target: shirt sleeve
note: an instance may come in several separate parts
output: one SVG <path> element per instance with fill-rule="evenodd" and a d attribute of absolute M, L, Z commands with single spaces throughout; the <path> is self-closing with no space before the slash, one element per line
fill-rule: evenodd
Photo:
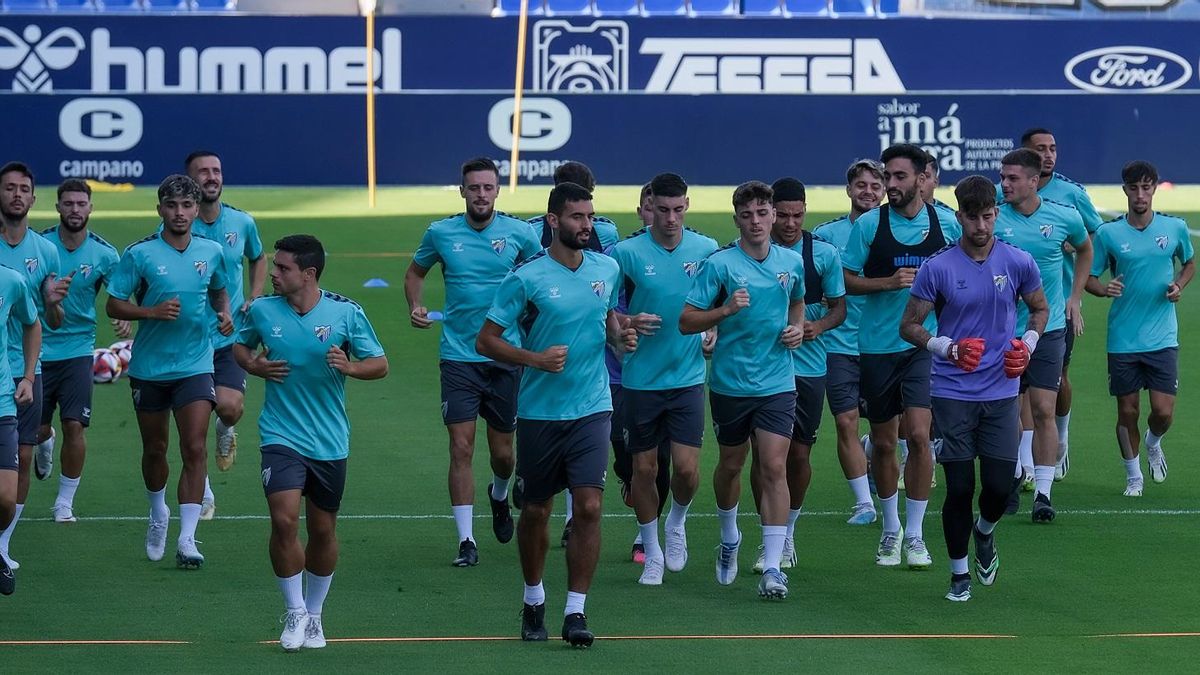
<path fill-rule="evenodd" d="M 139 278 L 136 266 L 135 254 L 129 249 L 121 256 L 109 283 L 108 294 L 120 300 L 129 300 L 137 285 Z"/>
<path fill-rule="evenodd" d="M 1068 227 L 1067 236 L 1067 240 L 1072 246 L 1076 247 L 1080 246 L 1088 239 L 1089 233 L 1082 213 L 1077 212 L 1077 217 L 1072 217 Z"/>
<path fill-rule="evenodd" d="M 532 228 L 519 231 L 520 244 L 518 261 L 529 259 L 538 253 L 542 250 L 540 239 L 536 234 Z"/>
<path fill-rule="evenodd" d="M 107 284 L 111 284 L 112 278 L 120 259 L 118 255 L 115 251 L 105 248 L 102 253 L 98 262 L 98 270 L 100 277 L 100 282 Z"/>
<path fill-rule="evenodd" d="M 527 296 L 523 282 L 517 274 L 510 272 L 503 280 L 498 288 L 491 308 L 485 318 L 506 329 L 516 323 L 524 309 L 527 300 Z"/>
<path fill-rule="evenodd" d="M 918 270 L 913 283 L 910 289 L 910 296 L 928 302 L 936 302 L 937 294 L 938 293 L 935 266 L 928 264 L 921 266 Z"/>
<path fill-rule="evenodd" d="M 14 304 L 11 314 L 22 324 L 28 326 L 38 321 L 38 313 L 31 290 L 26 283 L 17 283 L 19 296 Z"/>
<path fill-rule="evenodd" d="M 361 307 L 356 306 L 351 319 L 350 332 L 350 349 L 353 356 L 359 359 L 363 359 L 384 356 L 384 350 L 372 326 Z"/>
<path fill-rule="evenodd" d="M 609 310 L 617 309 L 623 298 L 623 276 L 619 268 L 613 270 L 610 283 L 612 287 L 608 291 L 609 296 L 607 304 Z"/>
<path fill-rule="evenodd" d="M 686 304 L 705 310 L 711 309 L 722 289 L 719 266 L 713 263 L 712 259 L 707 259 L 701 262 L 699 271 L 693 281 L 692 286 L 685 300 Z"/>
<path fill-rule="evenodd" d="M 209 286 L 209 290 L 221 290 L 226 288 L 227 282 L 227 274 L 223 259 L 222 252 L 218 249 L 209 264 L 214 266 L 214 271 L 210 279 Z"/>
<path fill-rule="evenodd" d="M 1090 274 L 1097 277 L 1101 277 L 1110 262 L 1109 257 L 1107 241 L 1107 237 L 1103 230 L 1097 232 L 1093 240 L 1093 260 Z"/>
<path fill-rule="evenodd" d="M 840 256 L 835 248 L 830 245 L 828 260 L 822 275 L 822 285 L 823 295 L 827 298 L 838 298 L 846 295 L 844 280 L 844 276 L 841 265 Z"/>
<path fill-rule="evenodd" d="M 257 349 L 262 342 L 261 336 L 257 325 L 261 318 L 261 311 L 256 311 L 255 305 L 251 303 L 251 306 L 239 332 L 237 334 L 236 339 L 237 343 L 252 349 Z"/>
<path fill-rule="evenodd" d="M 425 231 L 425 232 L 412 261 L 424 269 L 430 269 L 436 264 L 442 260 L 436 249 L 435 238 L 432 226 Z"/>
<path fill-rule="evenodd" d="M 255 261 L 262 257 L 264 252 L 261 237 L 256 222 L 253 218 L 248 218 L 246 228 L 244 247 L 244 255 L 248 260 Z"/>
<path fill-rule="evenodd" d="M 1194 255 L 1194 249 L 1191 241 L 1190 232 L 1185 221 L 1181 223 L 1180 242 L 1176 251 L 1176 256 L 1181 263 L 1185 264 L 1193 259 Z"/>
<path fill-rule="evenodd" d="M 1023 297 L 1042 289 L 1043 285 L 1040 270 L 1035 260 L 1030 256 L 1025 256 L 1023 260 L 1021 269 L 1022 275 L 1018 289 L 1018 295 Z"/>
<path fill-rule="evenodd" d="M 1095 233 L 1101 225 L 1103 221 L 1086 190 L 1081 187 L 1078 193 L 1075 201 L 1075 205 L 1081 216 L 1085 228 L 1088 233 Z"/>
<path fill-rule="evenodd" d="M 853 224 L 842 259 L 842 267 L 856 273 L 861 273 L 867 260 L 869 249 L 876 231 L 875 223 L 864 222 L 865 214 Z"/>

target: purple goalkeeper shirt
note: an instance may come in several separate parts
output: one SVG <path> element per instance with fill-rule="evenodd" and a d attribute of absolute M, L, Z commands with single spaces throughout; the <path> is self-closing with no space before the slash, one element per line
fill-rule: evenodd
<path fill-rule="evenodd" d="M 938 325 L 938 334 L 957 341 L 964 338 L 984 338 L 985 352 L 978 368 L 968 374 L 945 359 L 935 356 L 932 365 L 931 394 L 936 397 L 968 401 L 990 401 L 1010 398 L 1019 394 L 1019 378 L 1008 379 L 1004 373 L 1003 355 L 1015 330 L 1018 299 L 1041 288 L 1041 277 L 1036 263 L 1029 254 L 997 238 L 989 257 L 981 262 L 973 261 L 958 244 L 947 247 L 928 260 L 919 270 L 911 290 L 911 296 L 933 303 Z"/>

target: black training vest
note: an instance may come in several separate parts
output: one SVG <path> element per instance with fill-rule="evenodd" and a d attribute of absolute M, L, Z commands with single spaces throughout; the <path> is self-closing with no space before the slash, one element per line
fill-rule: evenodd
<path fill-rule="evenodd" d="M 863 276 L 869 278 L 884 278 L 892 276 L 899 269 L 904 267 L 919 268 L 932 255 L 946 246 L 946 241 L 934 208 L 930 205 L 925 205 L 930 225 L 929 232 L 923 241 L 913 244 L 903 244 L 896 240 L 891 230 L 888 204 L 880 206 L 879 224 L 873 241 L 870 247 L 867 260 L 863 270 Z"/>
<path fill-rule="evenodd" d="M 547 220 L 543 219 L 542 223 L 541 244 L 544 248 L 548 248 L 551 244 L 553 240 L 553 231 Z M 603 248 L 597 234 L 594 231 L 588 242 L 587 249 L 597 252 L 603 253 Z"/>
<path fill-rule="evenodd" d="M 816 268 L 813 252 L 813 235 L 807 231 L 802 231 L 802 247 L 801 252 L 803 256 L 805 292 L 804 300 L 806 305 L 821 304 L 823 297 L 823 286 L 821 274 Z"/>

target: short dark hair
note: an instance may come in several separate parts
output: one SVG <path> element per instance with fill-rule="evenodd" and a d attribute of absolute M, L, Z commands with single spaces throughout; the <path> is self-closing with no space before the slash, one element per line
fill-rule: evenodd
<path fill-rule="evenodd" d="M 926 151 L 927 164 L 926 167 L 927 169 L 931 169 L 934 176 L 939 175 L 939 167 L 935 156 L 931 152 Z"/>
<path fill-rule="evenodd" d="M 461 175 L 464 180 L 468 173 L 479 171 L 492 171 L 497 177 L 499 181 L 499 170 L 495 162 L 491 159 L 487 157 L 477 157 L 468 160 L 461 165 Z"/>
<path fill-rule="evenodd" d="M 29 179 L 32 186 L 36 183 L 34 175 L 28 165 L 19 161 L 11 161 L 0 167 L 0 176 L 13 172 L 20 173 Z"/>
<path fill-rule="evenodd" d="M 1001 161 L 1002 166 L 1019 166 L 1029 170 L 1036 174 L 1040 174 L 1042 163 L 1041 157 L 1037 152 L 1027 148 L 1018 148 L 1004 155 Z"/>
<path fill-rule="evenodd" d="M 907 159 L 911 161 L 917 173 L 923 173 L 927 165 L 929 156 L 927 152 L 917 145 L 911 144 L 904 143 L 893 145 L 884 150 L 881 156 L 881 162 L 885 164 L 893 159 L 900 158 Z"/>
<path fill-rule="evenodd" d="M 852 184 L 859 174 L 865 171 L 870 173 L 882 181 L 883 177 L 884 168 L 881 162 L 875 159 L 863 158 L 854 161 L 847 169 L 847 185 Z"/>
<path fill-rule="evenodd" d="M 1020 144 L 1023 146 L 1027 146 L 1030 142 L 1033 136 L 1038 135 L 1049 135 L 1053 136 L 1053 132 L 1048 129 L 1040 127 L 1034 127 L 1026 130 L 1020 137 Z"/>
<path fill-rule="evenodd" d="M 1123 184 L 1135 184 L 1143 181 L 1148 180 L 1155 184 L 1159 183 L 1159 175 L 1155 166 L 1147 161 L 1143 160 L 1134 160 L 1125 165 L 1122 170 L 1121 175 Z"/>
<path fill-rule="evenodd" d="M 980 175 L 972 175 L 963 179 L 955 186 L 954 193 L 959 206 L 959 211 L 969 216 L 977 216 L 988 210 L 996 207 L 996 189 L 994 183 L 989 179 Z"/>
<path fill-rule="evenodd" d="M 788 201 L 806 201 L 806 190 L 804 184 L 799 180 L 793 177 L 786 177 L 776 180 L 771 186 L 773 193 L 773 203 Z"/>
<path fill-rule="evenodd" d="M 57 197 L 60 201 L 65 192 L 83 192 L 91 198 L 92 190 L 86 181 L 72 178 L 63 181 L 57 188 Z"/>
<path fill-rule="evenodd" d="M 596 182 L 595 177 L 588 166 L 578 161 L 566 161 L 554 169 L 553 180 L 555 185 L 568 182 L 576 184 L 583 187 L 589 191 L 595 190 Z"/>
<path fill-rule="evenodd" d="M 220 161 L 220 156 L 215 152 L 210 150 L 200 149 L 201 150 L 196 150 L 188 154 L 184 163 L 184 168 L 185 172 L 189 169 L 192 162 L 197 159 L 205 157 L 213 157 Z"/>
<path fill-rule="evenodd" d="M 198 184 L 189 176 L 181 174 L 173 174 L 164 179 L 160 184 L 157 193 L 159 204 L 168 198 L 175 197 L 187 198 L 198 202 L 201 197 L 201 190 Z"/>
<path fill-rule="evenodd" d="M 672 197 L 683 197 L 687 195 L 688 185 L 682 177 L 673 173 L 662 173 L 655 176 L 649 183 L 650 191 L 653 196 Z"/>
<path fill-rule="evenodd" d="M 642 186 L 640 193 L 640 201 L 645 199 L 653 194 L 651 184 L 649 182 Z"/>
<path fill-rule="evenodd" d="M 564 182 L 554 186 L 549 195 L 547 211 L 561 218 L 568 202 L 592 201 L 593 197 L 591 192 L 582 186 L 571 182 Z"/>
<path fill-rule="evenodd" d="M 756 180 L 752 180 L 743 183 L 735 188 L 732 198 L 732 203 L 735 211 L 741 206 L 750 204 L 754 202 L 760 201 L 768 203 L 772 203 L 773 195 L 773 191 L 771 187 L 760 181 Z"/>
<path fill-rule="evenodd" d="M 274 243 L 274 250 L 290 253 L 295 259 L 296 263 L 300 270 L 311 268 L 316 269 L 316 279 L 320 279 L 325 263 L 325 251 L 320 241 L 315 236 L 304 234 L 296 234 L 283 237 Z"/>

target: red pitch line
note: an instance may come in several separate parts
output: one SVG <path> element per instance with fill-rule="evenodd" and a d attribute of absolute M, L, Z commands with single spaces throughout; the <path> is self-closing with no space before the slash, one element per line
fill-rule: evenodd
<path fill-rule="evenodd" d="M 170 645 L 181 645 L 192 644 L 187 641 L 161 640 L 41 640 L 11 641 L 5 640 L 0 642 L 0 646 L 125 646 Z"/>
<path fill-rule="evenodd" d="M 1016 635 L 982 634 L 768 634 L 766 635 L 647 635 L 625 636 L 596 636 L 598 640 L 618 641 L 623 640 L 836 640 L 846 639 L 867 640 L 896 639 L 968 639 L 972 640 L 993 639 L 1016 639 Z M 330 638 L 327 642 L 336 643 L 423 643 L 513 641 L 521 639 L 515 636 L 485 636 L 481 637 L 430 636 L 426 637 L 375 637 L 353 638 Z M 259 642 L 261 644 L 278 644 L 277 640 Z"/>

